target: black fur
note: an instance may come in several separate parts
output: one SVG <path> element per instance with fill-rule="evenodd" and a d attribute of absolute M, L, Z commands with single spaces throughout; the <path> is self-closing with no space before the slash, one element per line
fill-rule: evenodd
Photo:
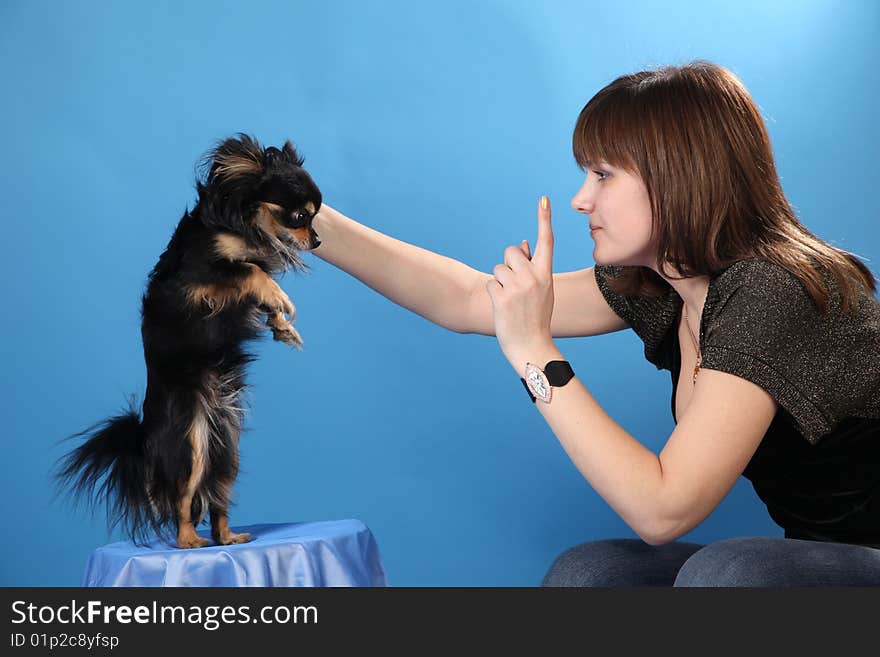
<path fill-rule="evenodd" d="M 132 400 L 128 411 L 95 425 L 71 438 L 89 437 L 60 460 L 55 473 L 60 487 L 105 503 L 111 528 L 120 523 L 131 538 L 142 543 L 152 530 L 161 535 L 182 521 L 178 512 L 186 483 L 196 467 L 204 470 L 190 509 L 192 525 L 197 526 L 206 513 L 225 517 L 230 503 L 230 489 L 238 471 L 238 446 L 243 414 L 241 406 L 246 365 L 255 358 L 243 346 L 266 329 L 266 312 L 284 320 L 283 307 L 267 305 L 252 294 L 230 303 L 215 303 L 213 296 L 194 297 L 193 290 L 242 290 L 249 273 L 262 280 L 254 265 L 270 276 L 291 268 L 305 270 L 298 252 L 320 244 L 310 222 L 321 205 L 321 192 L 303 168 L 303 160 L 288 141 L 282 148 L 262 148 L 255 139 L 243 133 L 219 143 L 202 161 L 197 187 L 198 201 L 192 212 L 185 213 L 149 278 L 142 300 L 142 334 L 148 384 L 140 417 Z M 206 427 L 204 451 L 198 461 L 189 439 L 193 427 Z M 223 235 L 244 248 L 242 254 L 219 253 L 217 238 Z M 275 339 L 299 346 L 289 333 L 274 326 Z"/>

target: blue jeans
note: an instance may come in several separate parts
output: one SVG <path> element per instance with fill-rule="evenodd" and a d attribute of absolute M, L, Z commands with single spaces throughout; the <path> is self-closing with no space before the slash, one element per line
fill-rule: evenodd
<path fill-rule="evenodd" d="M 542 586 L 559 587 L 567 586 L 610 587 L 639 586 L 714 587 L 867 586 L 880 586 L 880 549 L 851 544 L 771 537 L 741 537 L 723 540 L 706 545 L 678 541 L 654 547 L 638 539 L 610 539 L 587 542 L 568 549 L 556 558 L 542 581 Z"/>

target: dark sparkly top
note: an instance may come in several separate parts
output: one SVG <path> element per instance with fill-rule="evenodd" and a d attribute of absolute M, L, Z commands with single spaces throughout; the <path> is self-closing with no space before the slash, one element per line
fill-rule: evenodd
<path fill-rule="evenodd" d="M 846 315 L 839 311 L 840 297 L 832 283 L 831 315 L 823 316 L 799 280 L 783 268 L 763 259 L 740 260 L 710 280 L 699 331 L 703 369 L 719 370 L 747 379 L 770 393 L 780 409 L 742 475 L 751 481 L 774 521 L 785 530 L 785 537 L 856 543 L 880 547 L 880 302 L 862 288 L 856 316 Z M 681 360 L 677 327 L 683 301 L 672 287 L 660 298 L 619 296 L 606 281 L 621 274 L 622 267 L 597 265 L 595 270 L 598 287 L 614 312 L 630 325 L 644 343 L 646 360 L 672 373 L 672 413 L 675 418 L 675 394 Z"/>

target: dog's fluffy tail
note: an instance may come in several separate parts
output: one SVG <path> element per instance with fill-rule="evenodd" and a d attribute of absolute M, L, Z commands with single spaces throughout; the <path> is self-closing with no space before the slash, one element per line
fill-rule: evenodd
<path fill-rule="evenodd" d="M 84 496 L 92 508 L 96 502 L 104 502 L 110 529 L 121 524 L 129 536 L 140 542 L 146 538 L 148 528 L 158 525 L 151 507 L 147 486 L 148 478 L 146 452 L 146 434 L 133 398 L 126 412 L 98 423 L 69 438 L 88 436 L 80 445 L 59 459 L 53 475 L 60 490 L 70 490 L 74 501 Z"/>

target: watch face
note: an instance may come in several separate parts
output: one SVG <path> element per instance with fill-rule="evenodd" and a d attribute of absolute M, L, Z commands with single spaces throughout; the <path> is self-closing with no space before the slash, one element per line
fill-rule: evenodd
<path fill-rule="evenodd" d="M 535 397 L 545 402 L 549 402 L 551 397 L 551 388 L 546 376 L 541 369 L 531 363 L 527 363 L 525 374 L 525 378 L 527 385 Z"/>

